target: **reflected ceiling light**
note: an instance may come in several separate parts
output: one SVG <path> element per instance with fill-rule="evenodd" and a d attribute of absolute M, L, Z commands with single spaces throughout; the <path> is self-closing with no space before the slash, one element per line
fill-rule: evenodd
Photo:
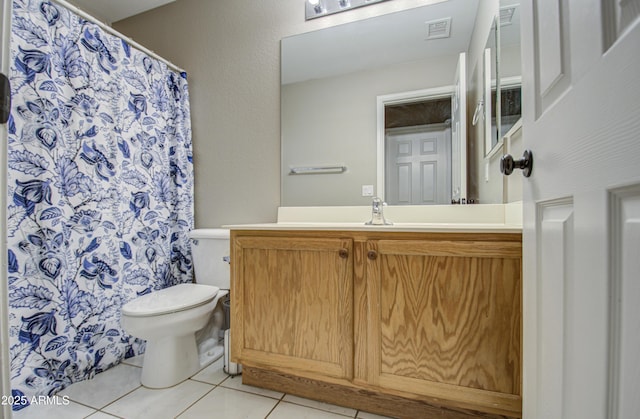
<path fill-rule="evenodd" d="M 308 0 L 309 6 L 310 4 L 313 8 L 313 12 L 317 15 L 323 14 L 324 11 L 321 4 L 320 5 L 320 0 Z"/>
<path fill-rule="evenodd" d="M 348 10 L 388 0 L 305 0 L 305 18 L 308 20 Z"/>

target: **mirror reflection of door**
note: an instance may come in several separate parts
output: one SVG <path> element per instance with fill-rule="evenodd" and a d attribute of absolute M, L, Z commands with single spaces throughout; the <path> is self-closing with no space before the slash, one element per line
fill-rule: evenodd
<path fill-rule="evenodd" d="M 410 103 L 389 105 L 385 106 L 385 198 L 388 203 L 394 205 L 415 205 L 446 204 L 451 202 L 451 98 L 447 97 Z"/>
<path fill-rule="evenodd" d="M 385 189 L 381 195 L 389 204 L 419 205 L 432 204 L 465 203 L 467 196 L 467 190 L 466 77 L 466 54 L 461 52 L 458 56 L 458 64 L 455 72 L 453 85 L 436 89 L 408 92 L 385 96 L 378 96 L 378 189 Z M 431 145 L 418 139 L 412 149 L 421 154 L 438 154 L 444 149 L 443 158 L 431 159 L 415 157 L 415 161 L 410 167 L 406 161 L 399 161 L 395 156 L 391 162 L 387 156 L 389 149 L 386 141 L 388 128 L 411 127 L 434 124 L 448 124 L 448 137 L 443 146 L 437 147 L 437 141 Z M 398 144 L 395 148 L 402 148 L 391 155 L 408 152 L 406 144 L 402 147 Z M 434 165 L 440 160 L 440 170 Z M 401 187 L 403 191 L 396 191 L 397 187 Z M 443 127 L 431 127 L 437 130 Z"/>
<path fill-rule="evenodd" d="M 386 139 L 386 167 L 387 171 L 386 180 L 387 199 L 391 205 L 416 205 L 445 204 L 450 202 L 451 178 L 451 134 L 450 123 L 446 123 L 387 130 Z"/>

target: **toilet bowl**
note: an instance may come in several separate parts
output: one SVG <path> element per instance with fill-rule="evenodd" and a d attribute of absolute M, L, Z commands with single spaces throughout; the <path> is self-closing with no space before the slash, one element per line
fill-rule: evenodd
<path fill-rule="evenodd" d="M 138 298 L 124 305 L 122 309 L 122 328 L 134 336 L 147 340 L 141 381 L 144 386 L 152 388 L 161 388 L 170 387 L 190 377 L 200 369 L 200 362 L 194 333 L 206 325 L 219 299 L 228 293 L 219 291 L 218 287 L 198 284 L 180 284 Z"/>
<path fill-rule="evenodd" d="M 212 362 L 214 358 L 203 358 L 199 352 L 196 333 L 202 334 L 202 329 L 210 325 L 214 311 L 220 299 L 228 294 L 229 282 L 228 256 L 229 246 L 229 230 L 217 229 L 207 229 L 191 231 L 193 261 L 196 272 L 196 283 L 180 284 L 144 295 L 134 299 L 123 306 L 121 312 L 122 327 L 128 334 L 147 340 L 143 364 L 141 382 L 147 388 L 164 388 L 173 386 L 192 376 L 204 367 L 203 359 Z M 220 342 L 219 351 L 213 351 L 219 359 L 223 352 L 223 343 Z M 210 338 L 217 340 L 218 329 L 213 328 Z"/>

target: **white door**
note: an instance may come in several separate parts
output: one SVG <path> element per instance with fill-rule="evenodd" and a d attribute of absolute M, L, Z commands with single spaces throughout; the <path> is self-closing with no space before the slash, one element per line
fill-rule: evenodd
<path fill-rule="evenodd" d="M 443 124 L 387 129 L 386 142 L 386 200 L 389 204 L 398 205 L 415 205 L 448 204 L 451 199 L 451 170 L 450 166 L 451 158 L 450 146 L 451 142 L 450 128 Z"/>
<path fill-rule="evenodd" d="M 523 130 L 525 147 L 533 151 L 534 163 L 532 176 L 524 180 L 524 321 L 523 410 L 525 419 L 631 419 L 640 417 L 640 42 L 640 1 L 576 0 L 522 1 L 523 69 Z"/>
<path fill-rule="evenodd" d="M 465 53 L 460 53 L 456 71 L 454 78 L 454 91 L 452 97 L 452 122 L 451 126 L 452 134 L 452 198 L 456 200 L 467 199 L 467 152 L 466 123 L 466 57 Z"/>

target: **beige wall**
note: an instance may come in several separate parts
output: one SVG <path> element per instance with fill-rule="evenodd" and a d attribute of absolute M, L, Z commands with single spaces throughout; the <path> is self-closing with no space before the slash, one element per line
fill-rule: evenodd
<path fill-rule="evenodd" d="M 213 227 L 225 224 L 275 221 L 280 196 L 280 38 L 385 13 L 425 5 L 425 0 L 395 0 L 305 22 L 303 0 L 178 0 L 165 6 L 114 24 L 114 28 L 185 69 L 189 75 L 196 180 L 195 193 L 196 227 Z"/>

